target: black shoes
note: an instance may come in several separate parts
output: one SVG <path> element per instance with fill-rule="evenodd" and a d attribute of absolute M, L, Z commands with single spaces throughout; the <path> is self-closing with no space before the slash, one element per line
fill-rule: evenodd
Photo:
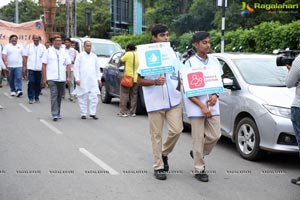
<path fill-rule="evenodd" d="M 204 182 L 208 182 L 209 180 L 207 173 L 205 171 L 205 169 L 203 170 L 202 171 L 195 174 L 195 178 L 199 181 Z M 194 159 L 193 151 L 191 149 L 190 154 L 191 158 Z"/>
<path fill-rule="evenodd" d="M 80 119 L 87 119 L 85 115 L 84 115 L 80 117 L 82 118 Z"/>
<path fill-rule="evenodd" d="M 53 121 L 56 121 L 54 122 L 58 121 L 58 117 L 56 116 L 54 116 L 53 119 Z"/>
<path fill-rule="evenodd" d="M 191 149 L 190 154 L 191 158 L 194 159 L 193 152 Z"/>
<path fill-rule="evenodd" d="M 204 182 L 208 182 L 209 180 L 207 173 L 206 174 L 205 170 L 204 170 L 200 172 L 195 174 L 195 178 L 199 181 Z"/>
<path fill-rule="evenodd" d="M 164 171 L 168 172 L 169 170 L 168 157 L 167 156 L 163 156 L 162 154 L 162 158 L 164 165 Z"/>
<path fill-rule="evenodd" d="M 300 177 L 293 179 L 291 179 L 291 183 L 298 185 L 300 185 Z"/>
<path fill-rule="evenodd" d="M 164 170 L 165 169 L 161 169 L 157 170 L 154 170 L 154 175 L 156 179 L 161 180 L 166 180 L 167 178 L 166 174 Z"/>
<path fill-rule="evenodd" d="M 95 115 L 91 115 L 89 116 L 95 120 L 98 120 L 98 117 Z"/>

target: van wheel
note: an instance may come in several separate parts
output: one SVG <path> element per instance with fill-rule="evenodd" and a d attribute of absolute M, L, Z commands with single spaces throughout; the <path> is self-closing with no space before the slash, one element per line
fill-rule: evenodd
<path fill-rule="evenodd" d="M 101 91 L 101 100 L 102 102 L 107 104 L 111 103 L 112 97 L 108 92 L 107 87 L 104 81 L 102 82 Z"/>
<path fill-rule="evenodd" d="M 264 151 L 259 148 L 260 140 L 258 129 L 253 119 L 246 117 L 239 121 L 235 130 L 235 140 L 236 148 L 239 153 L 244 159 L 249 160 L 256 160 L 260 158 L 261 158 L 263 152 Z"/>

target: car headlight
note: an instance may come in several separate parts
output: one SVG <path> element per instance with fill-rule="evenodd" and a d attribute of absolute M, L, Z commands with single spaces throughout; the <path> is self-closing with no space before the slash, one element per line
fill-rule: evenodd
<path fill-rule="evenodd" d="M 291 116 L 291 109 L 289 108 L 279 107 L 265 104 L 263 105 L 271 114 L 287 118 L 289 118 L 290 120 Z"/>

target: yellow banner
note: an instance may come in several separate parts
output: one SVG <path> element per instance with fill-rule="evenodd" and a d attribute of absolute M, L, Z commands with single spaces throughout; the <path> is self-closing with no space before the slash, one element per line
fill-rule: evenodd
<path fill-rule="evenodd" d="M 31 37 L 35 34 L 41 36 L 41 43 L 45 43 L 47 39 L 44 27 L 42 20 L 38 20 L 17 24 L 0 20 L 0 42 L 4 47 L 8 42 L 9 44 L 9 39 L 10 35 L 14 35 L 13 34 L 18 36 L 18 44 L 19 44 L 25 47 L 29 44 L 33 42 Z"/>

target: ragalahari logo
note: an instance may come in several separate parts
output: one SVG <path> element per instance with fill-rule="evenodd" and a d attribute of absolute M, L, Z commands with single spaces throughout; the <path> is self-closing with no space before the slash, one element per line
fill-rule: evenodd
<path fill-rule="evenodd" d="M 244 2 L 242 2 L 242 6 L 241 11 L 242 9 L 241 14 L 242 16 L 246 14 L 253 13 L 254 11 L 254 10 L 248 3 Z"/>

